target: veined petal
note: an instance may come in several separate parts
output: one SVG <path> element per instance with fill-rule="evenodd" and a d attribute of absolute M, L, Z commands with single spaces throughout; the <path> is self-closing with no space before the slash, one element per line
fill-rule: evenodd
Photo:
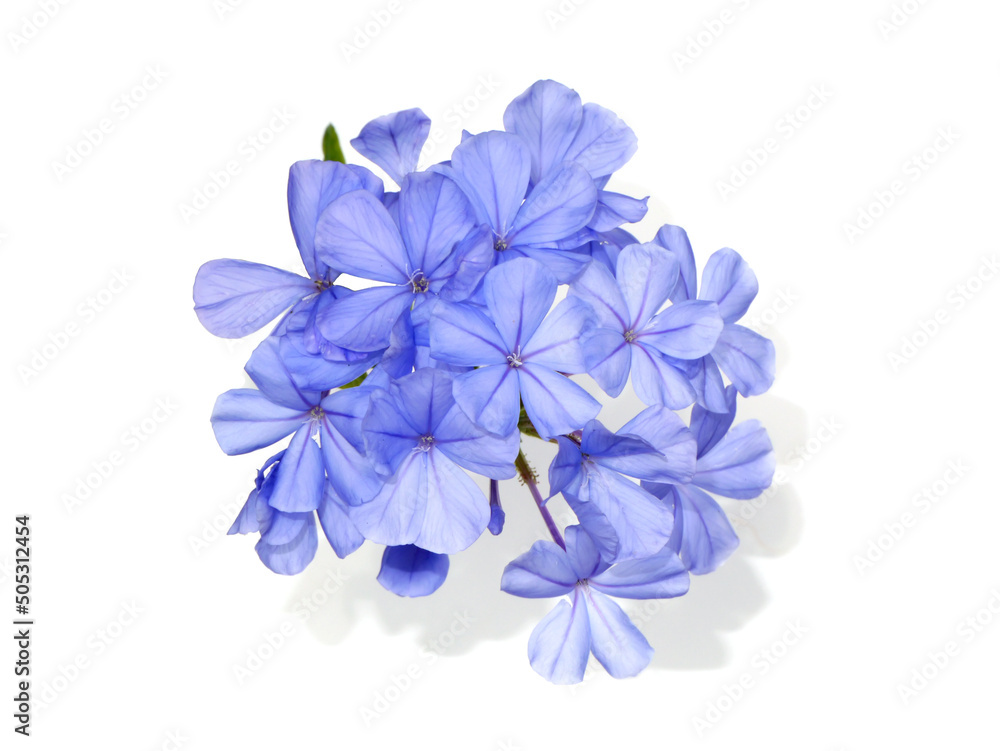
<path fill-rule="evenodd" d="M 736 412 L 736 390 L 734 386 L 728 386 L 725 391 L 725 398 L 728 409 L 724 412 L 711 412 L 701 405 L 695 405 L 691 412 L 690 429 L 697 442 L 699 458 L 712 449 L 722 438 L 730 428 L 734 420 Z"/>
<path fill-rule="evenodd" d="M 595 232 L 607 232 L 627 223 L 634 223 L 639 221 L 646 215 L 648 198 L 637 199 L 626 195 L 603 190 L 600 189 L 594 214 L 588 224 Z"/>
<path fill-rule="evenodd" d="M 597 203 L 597 189 L 584 168 L 574 162 L 564 162 L 553 170 L 532 189 L 517 214 L 510 231 L 505 237 L 509 246 L 535 245 L 546 246 L 564 239 L 585 227 L 593 216 Z"/>
<path fill-rule="evenodd" d="M 692 362 L 689 380 L 697 396 L 698 404 L 713 412 L 728 412 L 727 390 L 717 363 L 711 355 Z"/>
<path fill-rule="evenodd" d="M 531 666 L 538 674 L 557 685 L 567 685 L 582 682 L 589 656 L 591 636 L 587 608 L 578 589 L 574 589 L 571 601 L 561 600 L 533 630 L 528 642 L 528 655 Z"/>
<path fill-rule="evenodd" d="M 679 302 L 697 299 L 697 270 L 693 252 L 687 233 L 682 227 L 666 224 L 661 227 L 656 236 L 654 242 L 670 251 L 679 260 L 679 277 L 677 283 L 670 296 L 674 302 Z"/>
<path fill-rule="evenodd" d="M 671 410 L 661 406 L 651 406 L 641 412 L 617 431 L 619 436 L 631 435 L 640 437 L 656 449 L 660 458 L 637 455 L 633 457 L 617 457 L 615 469 L 636 478 L 653 481 L 670 483 L 689 482 L 694 473 L 697 449 L 695 437 L 678 415 Z"/>
<path fill-rule="evenodd" d="M 713 301 L 719 305 L 720 313 L 725 323 L 735 323 L 746 313 L 758 291 L 758 282 L 749 265 L 737 252 L 729 248 L 722 248 L 710 257 L 703 271 L 699 299 Z"/>
<path fill-rule="evenodd" d="M 584 353 L 581 344 L 581 335 L 595 325 L 595 314 L 589 304 L 579 297 L 569 297 L 560 302 L 543 320 L 532 336 L 522 347 L 522 360 L 565 373 L 583 373 L 587 368 Z"/>
<path fill-rule="evenodd" d="M 776 463 L 773 447 L 765 429 L 757 420 L 749 420 L 735 426 L 709 451 L 699 458 L 692 483 L 711 492 L 728 497 L 740 499 L 754 499 L 771 485 Z"/>
<path fill-rule="evenodd" d="M 603 263 L 593 260 L 588 262 L 587 267 L 570 285 L 570 296 L 580 297 L 589 304 L 594 311 L 599 325 L 605 328 L 615 330 L 622 334 L 631 327 L 632 317 L 617 280 Z"/>
<path fill-rule="evenodd" d="M 552 460 L 548 472 L 550 491 L 550 498 L 562 492 L 575 493 L 579 486 L 582 470 L 582 464 L 583 458 L 580 449 L 575 442 L 563 436 L 559 436 L 556 440 L 559 448 L 556 457 Z"/>
<path fill-rule="evenodd" d="M 574 572 L 579 580 L 588 579 L 607 569 L 609 564 L 602 560 L 598 547 L 589 533 L 581 525 L 573 525 L 566 528 L 565 532 L 566 554 L 572 564 Z"/>
<path fill-rule="evenodd" d="M 280 338 L 271 336 L 262 341 L 254 350 L 245 366 L 245 370 L 255 384 L 266 396 L 277 404 L 300 411 L 307 411 L 319 403 L 319 392 L 300 387 L 296 382 L 292 373 L 280 353 Z"/>
<path fill-rule="evenodd" d="M 664 354 L 680 359 L 693 360 L 704 356 L 712 351 L 720 337 L 724 325 L 716 304 L 712 302 L 700 301 L 686 301 L 673 304 L 655 316 L 642 331 L 639 336 L 643 343 L 654 347 Z"/>
<path fill-rule="evenodd" d="M 381 567 L 376 580 L 389 591 L 404 597 L 420 597 L 432 594 L 444 583 L 449 569 L 449 556 L 430 552 L 415 545 L 388 546 L 383 553 Z"/>
<path fill-rule="evenodd" d="M 272 508 L 288 513 L 296 513 L 312 511 L 318 508 L 322 499 L 325 482 L 323 460 L 319 446 L 311 437 L 313 425 L 309 423 L 299 428 L 293 437 L 280 463 L 276 468 L 277 478 L 268 502 Z"/>
<path fill-rule="evenodd" d="M 562 161 L 580 126 L 584 109 L 579 95 L 570 88 L 551 80 L 543 80 L 535 83 L 508 105 L 503 118 L 506 131 L 521 136 L 531 152 L 531 178 L 533 183 L 538 183 L 551 169 Z"/>
<path fill-rule="evenodd" d="M 434 431 L 434 446 L 462 468 L 495 480 L 513 478 L 516 473 L 514 461 L 519 449 L 520 437 L 515 430 L 506 435 L 495 435 L 474 424 L 456 403 L 448 412 Z"/>
<path fill-rule="evenodd" d="M 226 454 L 233 455 L 247 453 L 272 444 L 296 430 L 306 418 L 306 413 L 276 404 L 256 389 L 233 389 L 218 396 L 211 418 L 213 430 L 220 446 Z"/>
<path fill-rule="evenodd" d="M 729 324 L 724 327 L 711 354 L 720 368 L 736 387 L 740 394 L 746 397 L 762 394 L 768 390 L 772 384 L 775 376 L 775 352 L 773 342 L 751 330 L 736 324 Z"/>
<path fill-rule="evenodd" d="M 276 573 L 284 575 L 295 575 L 304 570 L 314 557 L 318 546 L 318 539 L 315 522 L 315 514 L 303 514 L 303 523 L 298 535 L 287 543 L 279 544 L 269 544 L 263 535 L 256 545 L 255 549 L 260 559 L 268 568 Z"/>
<path fill-rule="evenodd" d="M 407 269 L 408 257 L 397 227 L 386 208 L 370 192 L 359 190 L 344 194 L 322 211 L 318 221 L 315 240 L 317 253 L 321 260 L 340 271 L 371 280 L 399 284 L 407 282 L 413 269 Z"/>
<path fill-rule="evenodd" d="M 323 419 L 320 423 L 320 443 L 323 462 L 329 482 L 339 497 L 349 505 L 357 505 L 371 499 L 379 492 L 383 483 L 366 457 L 359 453 L 346 437 L 337 430 L 329 419 Z"/>
<path fill-rule="evenodd" d="M 572 432 L 580 428 L 600 412 L 601 404 L 580 386 L 569 378 L 547 368 L 529 362 L 516 369 L 520 394 L 525 410 L 539 434 L 544 439 Z"/>
<path fill-rule="evenodd" d="M 574 140 L 567 152 L 565 158 L 580 163 L 595 180 L 612 174 L 622 167 L 634 154 L 637 149 L 637 140 L 633 131 L 614 112 L 595 104 L 589 103 L 584 105 L 582 122 Z"/>
<path fill-rule="evenodd" d="M 393 327 L 412 302 L 413 294 L 410 288 L 404 285 L 390 285 L 361 289 L 334 300 L 317 318 L 317 325 L 325 338 L 342 347 L 363 352 L 382 350 L 389 346 Z"/>
<path fill-rule="evenodd" d="M 351 146 L 385 171 L 397 184 L 401 184 L 404 176 L 416 170 L 422 148 L 430 132 L 431 120 L 418 107 L 386 115 L 371 121 L 364 126 L 357 137 L 351 140 Z"/>
<path fill-rule="evenodd" d="M 687 568 L 695 575 L 707 574 L 717 569 L 738 548 L 739 540 L 724 511 L 707 493 L 691 485 L 675 486 L 671 492 L 674 499 L 674 527 L 669 545 L 671 549 L 676 551 Z"/>
<path fill-rule="evenodd" d="M 515 596 L 529 598 L 540 598 L 555 597 L 570 593 L 576 585 L 578 577 L 565 551 L 555 543 L 547 540 L 542 540 L 534 543 L 528 551 L 507 564 L 502 575 L 500 587 L 502 591 Z"/>
<path fill-rule="evenodd" d="M 535 260 L 519 258 L 495 267 L 486 274 L 484 281 L 484 292 L 487 308 L 508 354 L 513 353 L 528 342 L 550 309 L 557 289 L 557 282 L 550 272 Z"/>
<path fill-rule="evenodd" d="M 682 409 L 690 405 L 695 400 L 695 392 L 684 373 L 677 368 L 657 351 L 638 343 L 631 346 L 631 375 L 634 390 L 639 399 L 648 405 L 664 405 L 675 410 Z"/>
<path fill-rule="evenodd" d="M 452 153 L 451 169 L 482 219 L 488 222 L 492 230 L 500 237 L 505 237 L 512 224 L 526 193 L 531 169 L 531 158 L 529 150 L 522 139 L 515 135 L 498 131 L 491 131 L 473 136 L 463 141 Z"/>
<path fill-rule="evenodd" d="M 629 245 L 619 253 L 617 261 L 616 278 L 628 307 L 629 317 L 629 328 L 638 333 L 660 309 L 666 301 L 678 278 L 679 266 L 675 257 L 663 248 L 653 243 Z"/>
<path fill-rule="evenodd" d="M 519 385 L 516 370 L 505 363 L 496 365 L 490 365 L 456 376 L 454 382 L 454 398 L 461 408 L 472 421 L 486 430 L 497 435 L 506 436 L 516 432 L 519 413 Z"/>
<path fill-rule="evenodd" d="M 431 278 L 451 252 L 457 243 L 465 238 L 475 225 L 474 215 L 468 201 L 458 186 L 452 181 L 439 174 L 423 172 L 410 174 L 402 181 L 399 202 L 399 227 L 410 265 L 409 272 L 421 271 L 426 277 Z"/>
<path fill-rule="evenodd" d="M 605 571 L 590 578 L 590 584 L 592 588 L 610 596 L 634 599 L 650 599 L 671 598 L 683 595 L 689 591 L 690 579 L 687 569 L 673 550 L 665 549 L 655 555 L 647 558 L 623 562 L 616 564 Z"/>
<path fill-rule="evenodd" d="M 350 519 L 345 505 L 333 489 L 331 485 L 327 484 L 324 490 L 324 495 L 317 513 L 318 518 L 326 538 L 337 556 L 342 559 L 354 552 L 363 544 L 364 538 Z"/>
<path fill-rule="evenodd" d="M 617 678 L 633 677 L 643 670 L 650 662 L 654 650 L 617 603 L 613 601 L 603 594 L 591 588 L 583 590 L 586 599 L 591 635 L 591 650 L 596 658 L 612 677 Z"/>
<path fill-rule="evenodd" d="M 196 276 L 193 293 L 196 313 L 203 326 L 212 334 L 226 338 L 239 338 L 258 330 L 296 302 L 318 290 L 312 281 L 299 275 L 262 264 L 230 259 L 219 259 L 202 264 Z"/>
<path fill-rule="evenodd" d="M 365 454 L 376 470 L 384 475 L 390 476 L 397 473 L 399 467 L 416 446 L 422 433 L 407 424 L 402 417 L 396 400 L 386 391 L 377 391 L 372 394 L 369 408 L 362 422 L 362 427 L 366 449 Z"/>
<path fill-rule="evenodd" d="M 506 357 L 509 353 L 495 325 L 480 309 L 470 304 L 457 304 L 438 301 L 433 310 L 430 325 L 430 343 L 431 355 L 436 359 L 456 365 L 474 367 L 498 363 L 506 364 Z"/>
<path fill-rule="evenodd" d="M 585 333 L 579 341 L 585 357 L 586 371 L 609 396 L 616 397 L 623 391 L 630 373 L 632 347 L 624 338 L 620 331 L 607 328 L 597 328 Z"/>

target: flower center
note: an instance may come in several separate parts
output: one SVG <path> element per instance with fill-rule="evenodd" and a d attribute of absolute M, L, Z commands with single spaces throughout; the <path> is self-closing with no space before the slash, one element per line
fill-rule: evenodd
<path fill-rule="evenodd" d="M 625 341 L 630 343 L 636 341 L 637 335 L 631 328 L 624 333 L 624 337 Z"/>
<path fill-rule="evenodd" d="M 429 288 L 429 280 L 424 276 L 422 272 L 418 270 L 414 274 L 409 281 L 413 292 L 416 293 L 426 293 Z"/>
<path fill-rule="evenodd" d="M 504 238 L 497 236 L 494 243 L 494 249 L 499 252 L 507 249 L 508 247 L 506 240 Z"/>
<path fill-rule="evenodd" d="M 312 420 L 322 420 L 325 416 L 325 412 L 321 406 L 317 405 L 311 409 L 309 414 Z"/>
<path fill-rule="evenodd" d="M 330 288 L 334 285 L 334 281 L 327 279 L 314 279 L 313 282 L 319 290 L 326 290 Z"/>
<path fill-rule="evenodd" d="M 517 351 L 508 355 L 506 359 L 510 367 L 514 368 L 518 368 L 522 366 L 523 362 L 521 358 L 520 350 L 518 349 Z"/>
<path fill-rule="evenodd" d="M 429 452 L 434 443 L 434 437 L 428 434 L 420 437 L 416 447 L 416 450 L 423 452 Z"/>

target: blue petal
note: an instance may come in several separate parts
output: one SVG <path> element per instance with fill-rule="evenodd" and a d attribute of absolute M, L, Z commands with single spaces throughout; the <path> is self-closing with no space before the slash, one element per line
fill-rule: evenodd
<path fill-rule="evenodd" d="M 357 451 L 351 443 L 337 430 L 329 419 L 325 419 L 320 422 L 320 440 L 323 463 L 331 486 L 344 501 L 350 505 L 357 505 L 371 499 L 382 488 L 382 483 L 368 459 Z"/>
<path fill-rule="evenodd" d="M 618 282 L 606 266 L 598 261 L 590 261 L 584 271 L 571 283 L 570 296 L 580 297 L 589 304 L 594 311 L 598 325 L 605 328 L 615 330 L 622 334 L 631 326 L 632 318 Z"/>
<path fill-rule="evenodd" d="M 580 165 L 565 161 L 538 183 L 531 191 L 520 209 L 506 238 L 509 246 L 546 246 L 564 239 L 585 227 L 593 216 L 597 202 L 597 190 L 592 180 Z"/>
<path fill-rule="evenodd" d="M 679 261 L 680 274 L 677 284 L 669 297 L 675 302 L 697 299 L 697 271 L 693 251 L 686 231 L 678 226 L 666 224 L 661 227 L 656 236 L 654 242 L 670 251 Z"/>
<path fill-rule="evenodd" d="M 227 455 L 233 455 L 247 453 L 272 444 L 296 430 L 307 417 L 306 413 L 275 404 L 257 389 L 234 389 L 220 395 L 215 404 L 211 418 L 212 427 L 219 445 Z"/>
<path fill-rule="evenodd" d="M 434 306 L 430 326 L 430 344 L 431 354 L 434 358 L 456 365 L 474 367 L 497 363 L 506 363 L 506 357 L 509 353 L 495 325 L 480 309 L 469 304 L 454 304 L 440 301 Z"/>
<path fill-rule="evenodd" d="M 756 277 L 744 259 L 735 251 L 726 247 L 714 253 L 707 262 L 703 272 L 699 299 L 718 302 L 721 316 L 726 323 L 735 323 L 746 313 L 758 291 L 758 283 Z"/>
<path fill-rule="evenodd" d="M 608 568 L 608 564 L 602 560 L 599 550 L 593 539 L 584 528 L 578 525 L 574 525 L 566 528 L 565 532 L 566 554 L 570 561 L 577 579 L 581 580 L 593 577 Z"/>
<path fill-rule="evenodd" d="M 325 482 L 323 460 L 319 446 L 312 438 L 313 424 L 307 423 L 298 429 L 291 441 L 281 462 L 276 469 L 277 475 L 274 488 L 268 500 L 269 506 L 282 512 L 293 513 L 312 511 L 318 508 L 322 499 Z"/>
<path fill-rule="evenodd" d="M 674 528 L 669 545 L 671 549 L 676 551 L 687 568 L 695 575 L 707 574 L 717 569 L 738 548 L 739 540 L 724 511 L 708 494 L 694 486 L 678 486 L 671 491 L 674 499 Z"/>
<path fill-rule="evenodd" d="M 653 318 L 639 336 L 643 343 L 654 347 L 664 354 L 678 359 L 695 360 L 710 353 L 718 341 L 724 325 L 715 303 L 702 301 L 686 301 L 673 304 Z"/>
<path fill-rule="evenodd" d="M 454 396 L 456 401 L 468 417 L 475 423 L 490 432 L 498 435 L 505 436 L 516 433 L 519 414 L 519 382 L 516 370 L 505 363 L 479 368 L 456 377 L 454 383 Z"/>
<path fill-rule="evenodd" d="M 639 221 L 646 215 L 648 198 L 638 199 L 622 194 L 601 190 L 598 194 L 598 199 L 593 217 L 589 222 L 588 226 L 597 232 L 607 232 L 627 223 L 634 223 Z"/>
<path fill-rule="evenodd" d="M 526 363 L 520 368 L 516 369 L 520 394 L 525 410 L 539 434 L 544 439 L 572 432 L 583 426 L 600 412 L 601 404 L 580 386 L 569 378 L 547 368 L 531 363 Z"/>
<path fill-rule="evenodd" d="M 296 382 L 292 373 L 280 353 L 280 339 L 272 336 L 262 341 L 254 350 L 244 369 L 258 388 L 272 401 L 283 406 L 300 411 L 307 411 L 319 403 L 320 392 L 302 388 Z"/>
<path fill-rule="evenodd" d="M 576 585 L 579 578 L 566 552 L 554 542 L 543 540 L 535 542 L 528 551 L 507 564 L 503 572 L 500 586 L 501 590 L 515 596 L 527 598 L 540 598 L 555 597 L 570 593 Z"/>
<path fill-rule="evenodd" d="M 582 682 L 589 656 L 591 636 L 587 609 L 578 588 L 573 590 L 572 603 L 562 599 L 556 606 L 533 630 L 528 642 L 528 655 L 531 666 L 539 674 L 554 684 L 565 685 Z"/>
<path fill-rule="evenodd" d="M 631 245 L 623 249 L 618 255 L 616 277 L 629 311 L 629 328 L 638 333 L 662 307 L 677 282 L 679 266 L 675 257 L 660 246 L 652 243 Z"/>
<path fill-rule="evenodd" d="M 631 368 L 632 347 L 623 337 L 621 331 L 605 328 L 597 328 L 585 333 L 579 341 L 585 356 L 586 371 L 609 396 L 616 397 L 621 394 L 627 382 Z"/>
<path fill-rule="evenodd" d="M 256 545 L 255 549 L 260 559 L 268 568 L 276 573 L 286 575 L 295 575 L 304 570 L 314 557 L 318 547 L 318 541 L 314 513 L 301 514 L 302 520 L 301 530 L 298 535 L 287 543 L 279 544 L 269 544 L 263 535 Z"/>
<path fill-rule="evenodd" d="M 619 436 L 628 435 L 638 436 L 653 446 L 660 455 L 660 460 L 637 454 L 633 457 L 636 461 L 632 464 L 627 456 L 617 458 L 615 469 L 636 478 L 668 483 L 689 482 L 695 470 L 697 447 L 695 436 L 672 410 L 659 406 L 651 406 L 641 412 L 617 431 Z"/>
<path fill-rule="evenodd" d="M 695 400 L 695 392 L 684 373 L 676 367 L 657 351 L 637 343 L 631 347 L 631 372 L 633 387 L 640 400 L 648 405 L 664 405 L 675 410 L 682 409 L 690 405 Z"/>
<path fill-rule="evenodd" d="M 500 503 L 499 490 L 499 481 L 495 480 L 490 480 L 490 520 L 487 527 L 491 534 L 495 536 L 501 534 L 505 525 L 505 513 Z"/>
<path fill-rule="evenodd" d="M 581 373 L 587 370 L 584 352 L 581 346 L 581 335 L 586 331 L 592 329 L 595 323 L 595 315 L 591 306 L 579 297 L 571 297 L 563 300 L 547 315 L 531 337 L 522 348 L 522 360 L 564 373 Z"/>
<path fill-rule="evenodd" d="M 739 424 L 729 431 L 723 439 L 698 460 L 697 468 L 692 482 L 710 492 L 737 499 L 751 499 L 758 496 L 771 485 L 776 461 L 772 445 L 765 429 L 757 420 L 750 420 Z"/>
<path fill-rule="evenodd" d="M 451 167 L 455 177 L 469 198 L 481 219 L 487 223 L 498 236 L 504 237 L 511 226 L 525 196 L 529 180 L 531 165 L 530 152 L 522 139 L 515 135 L 497 131 L 491 131 L 468 138 L 453 151 Z"/>
<path fill-rule="evenodd" d="M 683 595 L 689 591 L 690 578 L 684 565 L 673 550 L 666 549 L 651 557 L 616 564 L 607 570 L 590 578 L 590 583 L 592 588 L 610 596 L 634 599 L 650 599 L 671 598 Z M 678 525 L 675 521 L 675 532 Z"/>
<path fill-rule="evenodd" d="M 587 469 L 585 481 L 581 485 L 577 496 L 566 496 L 571 506 L 589 504 L 602 514 L 617 534 L 617 546 L 609 549 L 600 539 L 595 539 L 605 560 L 626 560 L 650 556 L 660 551 L 667 544 L 672 528 L 672 516 L 660 500 L 614 471 L 592 466 Z"/>
<path fill-rule="evenodd" d="M 393 327 L 412 302 L 413 294 L 411 289 L 404 285 L 392 285 L 365 288 L 339 298 L 322 311 L 317 320 L 317 324 L 324 337 L 340 346 L 357 351 L 368 352 L 386 349 L 390 344 Z"/>
<path fill-rule="evenodd" d="M 720 368 L 744 397 L 758 395 L 767 391 L 773 383 L 775 372 L 775 352 L 773 344 L 770 340 L 751 330 L 735 324 L 730 324 L 725 326 L 711 355 Z"/>
<path fill-rule="evenodd" d="M 697 396 L 698 403 L 710 411 L 723 413 L 728 411 L 727 390 L 718 366 L 712 356 L 707 356 L 691 363 L 691 369 L 689 375 L 690 382 Z"/>
<path fill-rule="evenodd" d="M 354 552 L 363 544 L 364 538 L 350 519 L 344 503 L 328 483 L 317 514 L 325 536 L 337 556 L 342 559 Z"/>
<path fill-rule="evenodd" d="M 344 195 L 328 206 L 319 217 L 316 233 L 316 249 L 320 258 L 333 267 L 345 273 L 372 280 L 398 284 L 404 283 L 409 279 L 411 270 L 407 269 L 408 257 L 398 230 L 388 211 L 376 198 L 366 191 L 358 190 Z"/>
<path fill-rule="evenodd" d="M 654 651 L 645 638 L 616 603 L 599 592 L 591 590 L 584 590 L 591 634 L 591 650 L 596 658 L 612 677 L 617 678 L 633 677 L 643 670 L 650 662 Z"/>
<path fill-rule="evenodd" d="M 399 406 L 394 398 L 386 391 L 377 391 L 371 395 L 370 406 L 362 422 L 367 457 L 377 471 L 385 475 L 394 475 L 401 464 L 417 445 L 421 433 L 407 424 L 401 415 Z"/>
<path fill-rule="evenodd" d="M 438 270 L 438 275 L 447 280 L 438 288 L 438 294 L 441 299 L 456 302 L 465 300 L 472 296 L 485 275 L 494 263 L 496 253 L 493 246 L 492 233 L 486 225 L 481 225 L 459 242 L 452 253 Z"/>
<path fill-rule="evenodd" d="M 389 591 L 404 597 L 420 597 L 432 594 L 445 582 L 449 568 L 449 556 L 430 552 L 414 545 L 388 546 L 383 553 L 381 566 L 377 579 L 379 583 Z"/>
<path fill-rule="evenodd" d="M 535 83 L 510 103 L 505 111 L 503 120 L 506 131 L 517 134 L 524 140 L 531 152 L 531 178 L 533 183 L 538 183 L 555 166 L 562 162 L 581 124 L 583 112 L 581 99 L 576 92 L 563 85 L 551 80 L 543 80 Z"/>
<path fill-rule="evenodd" d="M 334 200 L 345 193 L 356 190 L 375 189 L 380 193 L 381 183 L 370 183 L 362 180 L 360 174 L 347 165 L 332 161 L 314 160 L 305 160 L 294 163 L 289 171 L 287 197 L 290 222 L 295 241 L 306 269 L 312 278 L 327 278 L 327 266 L 316 255 L 314 242 L 318 218 L 321 212 Z"/>
<path fill-rule="evenodd" d="M 474 424 L 456 403 L 449 411 L 434 431 L 434 446 L 462 468 L 495 480 L 509 479 L 515 476 L 514 460 L 519 450 L 520 436 L 515 430 L 504 436 L 495 435 Z"/>
<path fill-rule="evenodd" d="M 495 267 L 488 272 L 484 280 L 484 290 L 486 305 L 508 354 L 515 352 L 530 339 L 550 309 L 557 290 L 557 282 L 551 273 L 537 261 L 525 258 L 519 258 Z"/>
<path fill-rule="evenodd" d="M 196 314 L 204 327 L 212 334 L 226 338 L 240 338 L 259 329 L 301 299 L 316 292 L 317 288 L 310 280 L 295 274 L 266 265 L 239 260 L 219 259 L 202 264 L 196 276 L 193 293 Z"/>
<path fill-rule="evenodd" d="M 729 429 L 734 420 L 736 412 L 736 390 L 734 386 L 729 386 L 725 391 L 727 410 L 723 412 L 712 412 L 700 405 L 695 405 L 691 412 L 690 429 L 695 436 L 698 448 L 698 456 L 700 457 L 709 451 L 719 442 Z"/>
<path fill-rule="evenodd" d="M 380 353 L 355 353 L 337 348 L 341 354 L 349 354 L 355 359 L 335 360 L 306 351 L 302 337 L 292 331 L 280 338 L 279 355 L 290 372 L 293 379 L 301 389 L 316 392 L 321 392 L 350 382 L 368 370 L 379 361 Z M 335 345 L 329 344 L 329 350 L 334 351 Z"/>
<path fill-rule="evenodd" d="M 381 368 L 375 368 L 359 387 L 337 390 L 323 399 L 321 406 L 327 418 L 338 432 L 343 436 L 361 453 L 364 449 L 364 440 L 362 432 L 362 422 L 368 410 L 372 394 L 383 387 L 377 383 L 382 372 Z"/>
<path fill-rule="evenodd" d="M 614 113 L 596 104 L 589 103 L 584 105 L 582 123 L 564 158 L 578 162 L 596 179 L 611 175 L 623 166 L 634 154 L 637 149 L 637 140 L 633 131 Z"/>
<path fill-rule="evenodd" d="M 431 121 L 418 107 L 383 116 L 369 122 L 362 129 L 359 135 L 350 142 L 357 151 L 384 170 L 397 184 L 401 184 L 404 176 L 416 170 L 421 151 L 430 131 Z"/>
<path fill-rule="evenodd" d="M 540 264 L 552 274 L 559 284 L 569 284 L 581 273 L 590 259 L 586 253 L 579 250 L 577 246 L 583 243 L 576 243 L 565 249 L 555 248 L 544 248 L 535 246 L 523 245 L 511 247 L 501 252 L 495 252 L 497 263 L 505 263 L 521 258 L 530 259 Z"/>
<path fill-rule="evenodd" d="M 399 228 L 409 259 L 411 272 L 421 271 L 427 278 L 436 279 L 435 273 L 459 241 L 463 240 L 474 227 L 474 216 L 470 205 L 460 189 L 453 181 L 435 173 L 414 173 L 406 177 L 402 184 L 399 201 Z"/>
<path fill-rule="evenodd" d="M 583 458 L 579 446 L 572 440 L 560 435 L 556 440 L 559 448 L 549 467 L 548 475 L 551 497 L 565 491 L 575 493 L 579 486 L 581 475 Z"/>
<path fill-rule="evenodd" d="M 429 368 L 423 368 L 393 384 L 389 389 L 394 398 L 400 414 L 417 435 L 436 435 L 442 422 L 452 409 L 455 402 L 453 395 L 453 376 L 448 372 L 441 369 Z"/>

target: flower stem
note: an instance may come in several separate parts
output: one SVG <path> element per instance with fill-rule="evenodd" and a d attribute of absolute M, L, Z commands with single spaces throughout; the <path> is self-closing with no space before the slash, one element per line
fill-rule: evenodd
<path fill-rule="evenodd" d="M 551 514 L 545 505 L 537 484 L 537 476 L 524 455 L 520 450 L 515 461 L 515 465 L 521 480 L 527 485 L 552 538 L 561 548 L 566 549 L 565 542 Z"/>

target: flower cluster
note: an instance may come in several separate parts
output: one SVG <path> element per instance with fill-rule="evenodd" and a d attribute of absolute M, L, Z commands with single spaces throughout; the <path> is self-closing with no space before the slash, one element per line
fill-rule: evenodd
<path fill-rule="evenodd" d="M 195 311 L 205 328 L 220 337 L 242 337 L 278 320 L 244 367 L 256 388 L 237 388 L 219 396 L 210 420 L 221 448 L 230 455 L 252 452 L 291 437 L 286 447 L 266 461 L 230 533 L 258 533 L 257 553 L 266 566 L 281 575 L 302 572 L 318 550 L 319 528 L 340 558 L 367 541 L 385 546 L 378 582 L 399 596 L 428 596 L 445 581 L 451 555 L 504 528 L 499 481 L 518 477 L 529 486 L 552 540 L 539 542 L 505 567 L 500 589 L 521 597 L 565 597 L 535 629 L 528 645 L 532 668 L 556 684 L 581 681 L 590 653 L 615 677 L 634 676 L 649 662 L 652 648 L 612 598 L 671 598 L 687 592 L 690 576 L 712 572 L 733 552 L 739 540 L 712 494 L 748 500 L 770 486 L 775 460 L 765 429 L 754 419 L 733 426 L 738 396 L 761 395 L 774 380 L 773 344 L 738 323 L 757 293 L 756 277 L 740 255 L 727 247 L 707 259 L 699 287 L 694 256 L 684 229 L 666 224 L 645 244 L 621 227 L 644 217 L 647 201 L 606 190 L 609 180 L 636 152 L 636 135 L 615 114 L 553 81 L 539 81 L 509 104 L 500 130 L 464 135 L 449 161 L 417 169 L 431 121 L 417 108 L 369 122 L 351 144 L 397 183 L 392 191 L 369 169 L 333 159 L 300 161 L 290 168 L 287 207 L 304 274 L 226 258 L 202 265 L 194 284 Z M 585 374 L 611 398 L 620 395 L 629 380 L 645 409 L 615 432 L 597 419 L 603 405 L 581 385 Z M 521 448 L 522 435 L 558 444 L 545 497 Z M 577 521 L 561 530 L 546 505 L 560 493 Z M 337 282 L 343 275 L 370 282 L 355 289 Z M 687 424 L 676 412 L 693 406 Z"/>

